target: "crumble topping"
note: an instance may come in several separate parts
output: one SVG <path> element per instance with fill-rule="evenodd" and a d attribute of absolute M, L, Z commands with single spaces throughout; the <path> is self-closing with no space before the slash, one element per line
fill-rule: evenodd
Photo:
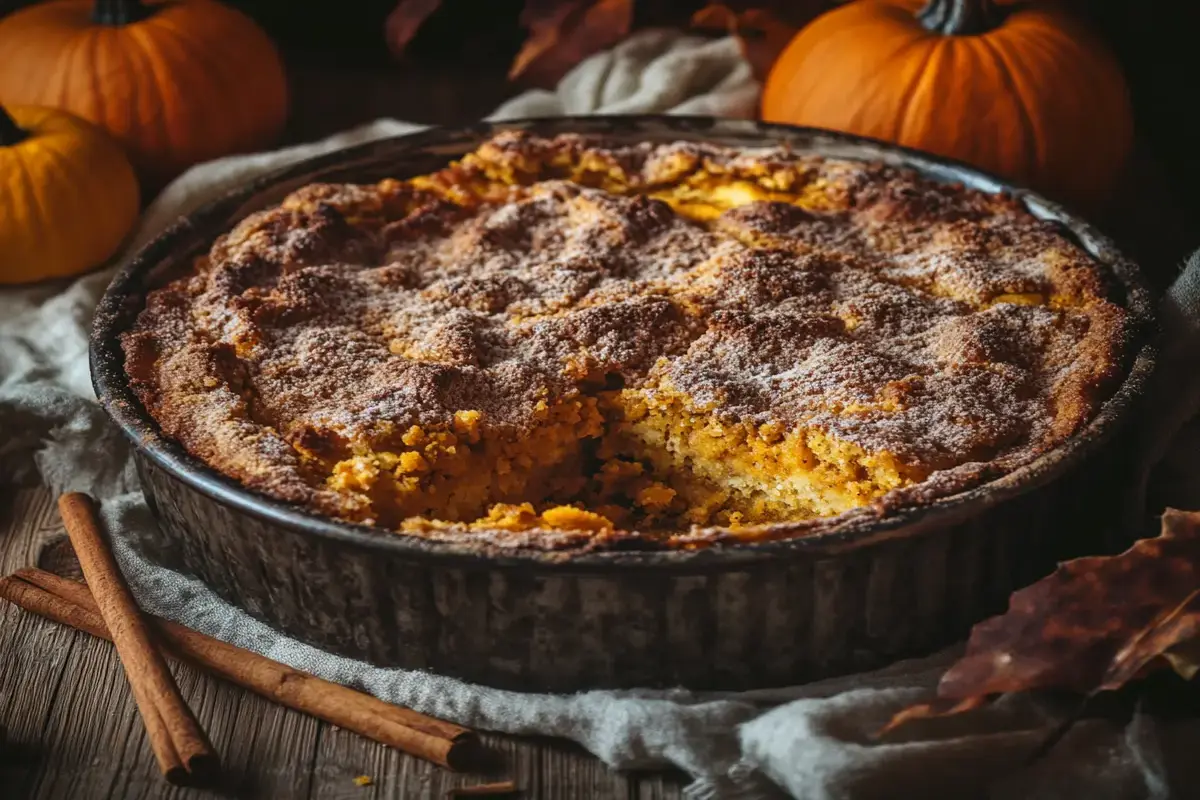
<path fill-rule="evenodd" d="M 612 147 L 597 139 L 503 133 L 437 174 L 371 185 L 311 185 L 235 226 L 187 275 L 148 295 L 146 308 L 123 341 L 134 390 L 165 432 L 211 466 L 252 488 L 339 518 L 440 538 L 484 536 L 516 546 L 573 547 L 632 540 L 655 546 L 695 542 L 694 530 L 721 526 L 741 538 L 770 536 L 772 524 L 827 517 L 874 504 L 945 495 L 1013 469 L 1062 442 L 1090 418 L 1121 371 L 1126 314 L 1108 299 L 1102 272 L 1083 250 L 1008 198 L 938 183 L 886 166 L 767 150 L 744 152 L 689 142 Z"/>

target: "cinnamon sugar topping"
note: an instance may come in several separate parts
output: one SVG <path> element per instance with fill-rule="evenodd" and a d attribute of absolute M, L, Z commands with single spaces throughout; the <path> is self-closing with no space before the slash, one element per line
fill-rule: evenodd
<path fill-rule="evenodd" d="M 547 547 L 596 547 L 618 539 L 670 544 L 694 526 L 720 526 L 746 538 L 767 536 L 775 523 L 830 516 L 874 503 L 939 496 L 1014 468 L 1061 443 L 1091 417 L 1121 371 L 1126 313 L 1108 299 L 1102 271 L 1080 248 L 1008 198 L 931 182 L 892 167 L 768 151 L 747 153 L 691 143 L 610 147 L 600 140 L 506 133 L 435 175 L 368 186 L 313 185 L 238 224 L 187 275 L 154 292 L 124 345 L 134 389 L 165 432 L 213 467 L 253 488 L 337 517 L 442 538 Z"/>

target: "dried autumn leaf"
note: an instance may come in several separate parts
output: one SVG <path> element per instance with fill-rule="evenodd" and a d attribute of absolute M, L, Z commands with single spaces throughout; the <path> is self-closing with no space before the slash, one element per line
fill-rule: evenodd
<path fill-rule="evenodd" d="M 527 70 L 530 64 L 557 45 L 560 40 L 562 28 L 573 18 L 588 7 L 588 0 L 526 0 L 520 19 L 520 24 L 529 31 L 529 35 L 514 60 L 509 72 L 510 78 L 518 76 Z"/>
<path fill-rule="evenodd" d="M 587 57 L 615 44 L 629 34 L 632 27 L 634 0 L 527 0 L 520 21 L 531 33 L 515 58 L 508 75 L 512 79 L 521 77 L 540 85 L 553 85 L 574 66 Z"/>
<path fill-rule="evenodd" d="M 755 77 L 761 81 L 784 48 L 803 26 L 834 4 L 828 0 L 809 0 L 782 2 L 758 2 L 747 8 L 734 8 L 730 3 L 710 2 L 694 14 L 691 21 L 694 28 L 705 30 L 724 30 L 737 38 L 744 57 L 751 65 Z"/>
<path fill-rule="evenodd" d="M 882 736 L 912 720 L 948 716 L 967 712 L 983 707 L 991 701 L 986 695 L 959 700 L 938 698 L 928 703 L 913 705 L 896 713 L 883 729 L 879 731 L 878 735 Z"/>
<path fill-rule="evenodd" d="M 1186 680 L 1191 681 L 1200 673 L 1200 638 L 1182 644 L 1164 653 L 1163 656 L 1174 671 Z"/>
<path fill-rule="evenodd" d="M 1200 513 L 1168 509 L 1163 515 L 1161 536 L 1140 541 L 1120 555 L 1080 558 L 1062 563 L 1052 575 L 1012 595 L 1008 612 L 974 626 L 964 656 L 941 677 L 935 702 L 905 709 L 892 720 L 883 732 L 915 718 L 949 715 L 977 707 L 998 694 L 1035 689 L 1065 689 L 1088 695 L 1119 688 L 1153 670 L 1172 668 L 1188 679 L 1196 674 L 1200 652 Z"/>
<path fill-rule="evenodd" d="M 440 7 L 440 0 L 400 0 L 387 17 L 385 24 L 385 35 L 388 46 L 393 55 L 400 56 L 426 19 Z"/>
<path fill-rule="evenodd" d="M 711 2 L 694 13 L 691 22 L 692 26 L 700 29 L 727 30 L 733 31 L 737 24 L 738 14 L 723 3 Z"/>
<path fill-rule="evenodd" d="M 1148 627 L 1114 657 L 1112 665 L 1097 690 L 1114 690 L 1139 677 L 1154 668 L 1156 662 L 1174 663 L 1166 656 L 1177 646 L 1197 640 L 1200 635 L 1200 589 L 1193 592 L 1179 605 L 1159 620 Z"/>

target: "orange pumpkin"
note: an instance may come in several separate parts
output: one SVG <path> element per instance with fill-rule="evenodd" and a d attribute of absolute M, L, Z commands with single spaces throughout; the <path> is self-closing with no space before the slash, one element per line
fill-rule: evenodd
<path fill-rule="evenodd" d="M 1101 207 L 1111 194 L 1132 145 L 1133 119 L 1126 84 L 1115 58 L 1094 34 L 1063 9 L 1047 4 L 1014 7 L 985 0 L 931 0 L 922 6 L 919 0 L 857 0 L 824 14 L 798 33 L 774 65 L 763 87 L 762 114 L 766 120 L 828 128 L 877 138 L 961 160 L 1090 210 Z"/>
<path fill-rule="evenodd" d="M 120 146 L 101 130 L 75 116 L 56 109 L 12 106 L 0 109 L 0 285 L 24 283 L 72 275 L 99 265 L 114 254 L 137 220 L 139 209 L 138 182 Z"/>
<path fill-rule="evenodd" d="M 243 14 L 211 0 L 176 0 L 148 3 L 137 0 L 52 0 L 21 9 L 0 21 L 0 99 L 8 103 L 60 107 L 100 126 L 122 142 L 143 179 L 151 186 L 159 185 L 194 163 L 268 145 L 280 134 L 286 118 L 287 90 L 281 58 L 265 33 Z"/>

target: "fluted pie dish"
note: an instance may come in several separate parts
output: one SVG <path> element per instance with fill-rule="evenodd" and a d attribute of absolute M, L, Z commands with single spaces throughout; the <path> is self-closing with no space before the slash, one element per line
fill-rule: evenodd
<path fill-rule="evenodd" d="M 525 689 L 663 684 L 731 688 L 793 681 L 872 664 L 942 644 L 1066 553 L 1099 546 L 1100 523 L 1119 498 L 1120 428 L 1152 363 L 1148 298 L 1135 269 L 1102 236 L 1047 201 L 956 165 L 867 141 L 790 127 L 682 118 L 546 120 L 425 133 L 353 148 L 259 180 L 186 219 L 134 258 L 115 279 L 96 317 L 92 365 L 98 396 L 136 444 L 145 491 L 162 525 L 146 549 L 289 633 L 349 655 Z"/>

